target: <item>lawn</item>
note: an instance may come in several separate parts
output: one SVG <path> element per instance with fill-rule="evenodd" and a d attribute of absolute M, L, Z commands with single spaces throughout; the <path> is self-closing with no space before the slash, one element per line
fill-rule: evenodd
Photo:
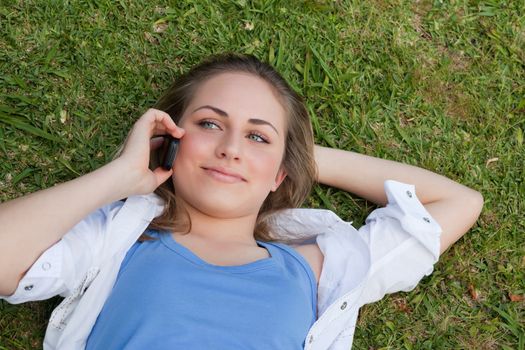
<path fill-rule="evenodd" d="M 0 11 L 0 201 L 5 201 L 88 173 L 109 161 L 136 118 L 152 105 L 175 76 L 208 55 L 226 51 L 251 53 L 275 66 L 306 99 L 318 143 L 417 165 L 438 172 L 481 192 L 485 199 L 484 211 L 473 229 L 440 258 L 434 272 L 410 292 L 394 294 L 361 310 L 354 342 L 355 349 L 525 349 L 525 148 L 525 4 L 521 1 L 363 1 L 325 0 L 279 1 L 217 0 L 157 2 L 116 0 L 68 1 L 49 0 L 29 1 L 1 0 Z M 14 306 L 0 301 L 0 349 L 40 349 L 47 319 L 58 298 L 48 301 Z M 374 205 L 344 192 L 318 185 L 305 205 L 329 208 L 345 219 L 361 224 Z"/>

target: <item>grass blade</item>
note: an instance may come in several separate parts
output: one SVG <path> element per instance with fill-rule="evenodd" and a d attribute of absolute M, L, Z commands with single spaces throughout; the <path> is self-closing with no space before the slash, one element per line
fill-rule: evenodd
<path fill-rule="evenodd" d="M 60 139 L 44 131 L 24 122 L 19 119 L 1 112 L 0 113 L 0 121 L 7 124 L 30 133 L 31 134 L 44 138 L 48 140 L 56 142 L 60 142 Z"/>

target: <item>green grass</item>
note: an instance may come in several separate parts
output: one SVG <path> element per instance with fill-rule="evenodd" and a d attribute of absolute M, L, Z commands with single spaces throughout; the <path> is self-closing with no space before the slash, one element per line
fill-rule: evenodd
<path fill-rule="evenodd" d="M 485 197 L 485 208 L 477 225 L 442 257 L 434 272 L 412 292 L 395 294 L 362 309 L 354 342 L 356 349 L 525 349 L 525 302 L 510 300 L 510 294 L 525 296 L 525 145 L 525 6 L 523 1 L 292 1 L 174 1 L 170 4 L 139 1 L 1 1 L 0 12 L 0 202 L 82 175 L 108 162 L 136 118 L 157 99 L 175 76 L 209 54 L 227 51 L 251 53 L 272 63 L 307 100 L 318 143 L 422 166 L 479 190 Z M 15 306 L 0 302 L 0 349 L 40 349 L 48 315 L 59 299 Z M 361 223 L 373 206 L 345 193 L 322 186 L 315 189 L 308 204 L 335 210 L 342 218 Z M 475 300 L 468 286 L 479 294 Z M 165 30 L 157 34 L 155 26 Z"/>

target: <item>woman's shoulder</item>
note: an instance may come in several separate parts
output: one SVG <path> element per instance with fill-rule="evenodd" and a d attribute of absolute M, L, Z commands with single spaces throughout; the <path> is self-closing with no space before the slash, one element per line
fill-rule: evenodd
<path fill-rule="evenodd" d="M 315 276 L 317 284 L 318 283 L 321 275 L 324 257 L 319 247 L 315 242 L 311 244 L 294 244 L 288 245 L 291 247 L 297 252 L 308 262 Z"/>

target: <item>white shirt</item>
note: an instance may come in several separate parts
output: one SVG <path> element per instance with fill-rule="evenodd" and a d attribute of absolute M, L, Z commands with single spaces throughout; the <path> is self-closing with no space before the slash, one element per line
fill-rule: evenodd
<path fill-rule="evenodd" d="M 366 220 L 366 224 L 357 231 L 351 224 L 342 220 L 331 211 L 319 209 L 288 209 L 272 217 L 273 231 L 281 242 L 292 244 L 317 243 L 324 256 L 324 260 L 318 287 L 318 318 L 309 331 L 305 340 L 305 350 L 346 350 L 351 348 L 359 307 L 378 300 L 388 293 L 412 290 L 422 277 L 430 274 L 439 256 L 441 228 L 429 214 L 416 197 L 414 186 L 389 180 L 385 182 L 385 189 L 388 200 L 387 206 L 373 211 Z M 69 231 L 61 240 L 44 252 L 23 277 L 13 295 L 8 297 L 0 297 L 13 304 L 47 299 L 59 294 L 65 298 L 53 312 L 48 325 L 44 342 L 44 350 L 64 349 L 69 350 L 84 349 L 87 338 L 111 290 L 126 252 L 146 229 L 151 220 L 161 214 L 163 207 L 163 201 L 153 193 L 145 196 L 131 196 L 124 202 L 116 202 L 95 211 Z"/>

